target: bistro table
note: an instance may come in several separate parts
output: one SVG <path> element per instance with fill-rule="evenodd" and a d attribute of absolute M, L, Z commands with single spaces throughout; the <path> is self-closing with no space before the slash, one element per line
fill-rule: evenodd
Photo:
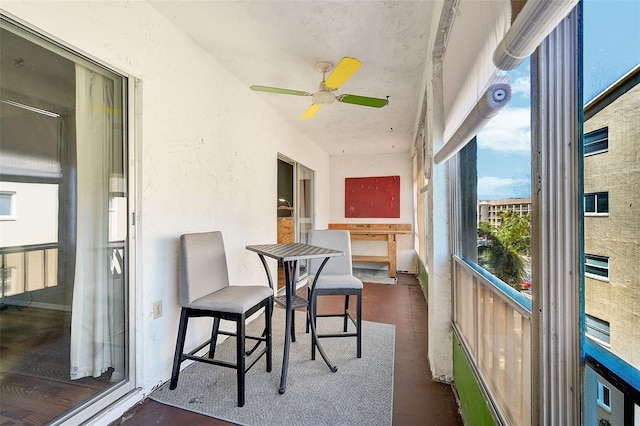
<path fill-rule="evenodd" d="M 310 299 L 305 299 L 296 295 L 296 286 L 298 271 L 298 260 L 320 258 L 324 259 L 315 277 L 319 276 L 327 261 L 332 257 L 345 255 L 342 251 L 319 247 L 301 243 L 287 244 L 246 245 L 246 249 L 257 253 L 265 269 L 270 286 L 274 289 L 272 278 L 265 256 L 282 262 L 285 275 L 285 296 L 275 296 L 275 302 L 285 307 L 286 315 L 283 363 L 279 391 L 280 395 L 285 393 L 291 340 L 295 341 L 294 318 L 295 309 L 303 307 L 307 308 L 307 314 L 309 316 L 310 300 L 314 300 L 312 293 Z M 325 362 L 332 372 L 337 372 L 337 367 L 331 364 L 322 347 L 317 336 L 314 321 L 309 320 L 313 339 L 317 343 L 317 347 Z M 315 286 L 311 286 L 312 292 Z"/>

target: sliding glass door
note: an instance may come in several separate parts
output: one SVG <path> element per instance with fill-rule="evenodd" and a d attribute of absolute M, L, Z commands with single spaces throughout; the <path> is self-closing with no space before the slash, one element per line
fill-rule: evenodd
<path fill-rule="evenodd" d="M 278 209 L 277 213 L 278 233 L 278 243 L 307 243 L 309 239 L 309 233 L 314 227 L 314 171 L 284 156 L 279 156 L 278 161 Z M 306 277 L 306 261 L 301 261 L 298 275 L 301 280 Z"/>
<path fill-rule="evenodd" d="M 297 219 L 296 224 L 296 242 L 308 243 L 309 239 L 309 233 L 314 227 L 314 218 L 313 214 L 314 208 L 314 171 L 300 164 L 296 164 L 296 185 L 297 201 L 295 205 L 295 210 Z M 307 274 L 307 260 L 301 262 L 300 269 L 300 276 L 304 278 Z"/>
<path fill-rule="evenodd" d="M 0 137 L 0 257 L 2 262 L 0 312 L 0 383 L 2 406 L 1 423 L 58 423 L 68 419 L 107 395 L 113 398 L 127 390 L 130 375 L 128 359 L 129 352 L 127 259 L 128 245 L 128 176 L 126 156 L 126 78 L 100 66 L 3 19 L 1 23 Z"/>
<path fill-rule="evenodd" d="M 298 218 L 297 235 L 297 242 L 306 243 L 309 241 L 309 233 L 313 228 L 313 210 L 314 206 L 313 201 L 313 185 L 314 171 L 302 165 L 297 164 L 296 170 L 297 180 L 297 202 L 295 205 L 296 217 Z"/>

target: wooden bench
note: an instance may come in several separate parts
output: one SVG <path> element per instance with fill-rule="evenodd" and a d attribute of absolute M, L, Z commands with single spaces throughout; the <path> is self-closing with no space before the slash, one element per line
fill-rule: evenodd
<path fill-rule="evenodd" d="M 386 263 L 388 266 L 388 273 L 389 277 L 396 277 L 396 271 L 397 267 L 396 260 L 396 234 L 408 234 L 412 232 L 411 228 L 411 224 L 366 224 L 357 223 L 352 224 L 329 224 L 329 229 L 346 230 L 350 231 L 351 240 L 387 241 L 387 256 L 359 255 L 352 255 L 353 262 L 365 262 Z"/>

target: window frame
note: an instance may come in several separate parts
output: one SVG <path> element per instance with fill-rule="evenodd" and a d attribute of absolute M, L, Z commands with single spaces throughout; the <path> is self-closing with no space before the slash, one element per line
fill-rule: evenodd
<path fill-rule="evenodd" d="M 600 154 L 609 151 L 608 143 L 609 139 L 608 130 L 608 126 L 584 134 L 583 139 L 583 154 L 585 157 Z M 598 144 L 606 144 L 605 148 L 597 148 L 591 151 L 590 148 L 592 146 L 598 146 Z"/>
<path fill-rule="evenodd" d="M 585 216 L 609 216 L 609 200 L 608 191 L 602 191 L 598 192 L 584 193 L 584 212 Z M 602 194 L 606 194 L 606 211 L 602 212 L 599 211 L 600 204 L 599 199 Z M 587 211 L 587 197 L 593 197 L 594 199 L 593 206 L 594 204 L 594 211 Z"/>
<path fill-rule="evenodd" d="M 609 266 L 609 257 L 607 256 L 598 255 L 586 253 L 584 255 L 585 259 L 584 263 L 585 271 L 585 276 L 596 280 L 609 282 L 610 277 L 609 274 L 610 269 Z M 606 276 L 602 275 L 595 274 L 588 271 L 588 267 L 593 267 L 602 269 L 606 271 Z M 606 259 L 607 264 L 606 268 L 598 265 L 588 264 L 589 259 L 599 261 L 605 261 Z"/>
<path fill-rule="evenodd" d="M 585 334 L 590 338 L 596 341 L 606 347 L 610 347 L 610 323 L 602 319 L 589 314 L 585 313 Z M 595 334 L 589 333 L 589 330 L 595 330 L 599 331 L 599 334 L 604 337 L 607 336 L 607 339 L 604 339 Z"/>
<path fill-rule="evenodd" d="M 611 389 L 606 385 L 599 380 L 597 382 L 597 403 L 599 407 L 600 407 L 609 413 L 611 412 Z M 607 402 L 608 399 L 608 404 Z"/>
<path fill-rule="evenodd" d="M 9 204 L 9 210 L 8 214 L 3 214 L 0 211 L 0 220 L 4 221 L 17 220 L 17 195 L 16 191 L 0 190 L 0 196 L 8 196 Z"/>

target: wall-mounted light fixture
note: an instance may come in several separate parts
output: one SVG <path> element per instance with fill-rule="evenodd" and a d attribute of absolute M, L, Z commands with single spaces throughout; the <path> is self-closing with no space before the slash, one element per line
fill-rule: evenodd
<path fill-rule="evenodd" d="M 280 198 L 277 200 L 281 203 L 286 203 L 286 205 L 280 206 L 278 206 L 278 210 L 284 210 L 293 211 L 294 209 L 289 201 L 284 198 Z"/>

